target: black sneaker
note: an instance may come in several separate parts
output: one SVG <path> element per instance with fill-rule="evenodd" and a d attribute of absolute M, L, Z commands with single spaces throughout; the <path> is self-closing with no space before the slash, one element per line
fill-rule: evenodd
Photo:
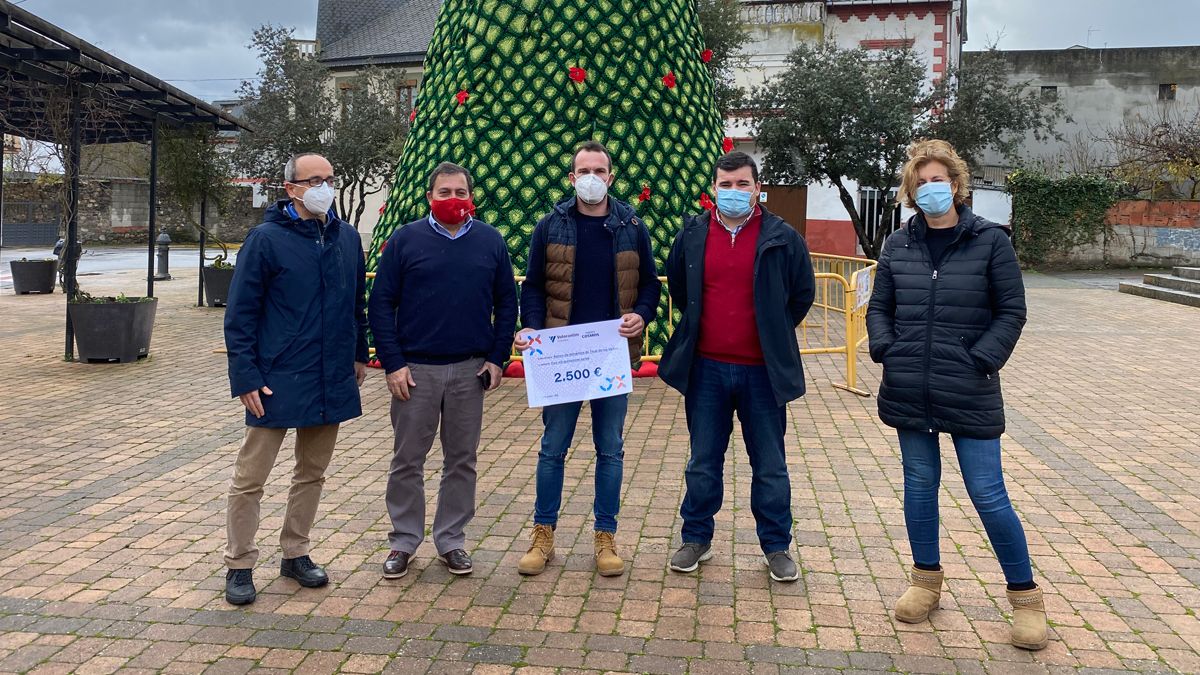
<path fill-rule="evenodd" d="M 672 571 L 684 573 L 696 572 L 701 563 L 712 558 L 711 544 L 684 543 L 672 557 L 669 566 Z"/>
<path fill-rule="evenodd" d="M 294 579 L 303 587 L 312 588 L 322 587 L 328 583 L 328 577 L 325 571 L 311 560 L 308 555 L 282 560 L 280 572 L 282 576 Z"/>
<path fill-rule="evenodd" d="M 764 562 L 769 569 L 771 579 L 781 582 L 789 582 L 796 581 L 799 577 L 799 572 L 796 564 L 792 559 L 788 551 L 778 551 L 767 554 L 764 558 Z"/>
<path fill-rule="evenodd" d="M 256 600 L 256 589 L 253 583 L 252 569 L 228 569 L 226 579 L 226 599 L 228 603 L 235 605 L 244 605 L 252 603 Z"/>
<path fill-rule="evenodd" d="M 407 574 L 410 556 L 411 554 L 395 550 L 392 550 L 389 555 L 383 566 L 383 579 L 398 579 L 403 577 Z"/>
<path fill-rule="evenodd" d="M 457 549 L 438 556 L 439 560 L 446 564 L 448 570 L 451 574 L 458 575 L 469 575 L 473 570 L 472 560 L 465 550 Z"/>

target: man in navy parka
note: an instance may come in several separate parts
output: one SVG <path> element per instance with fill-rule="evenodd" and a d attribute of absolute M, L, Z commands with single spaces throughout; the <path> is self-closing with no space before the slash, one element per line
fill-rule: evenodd
<path fill-rule="evenodd" d="M 282 551 L 281 574 L 308 588 L 327 584 L 327 573 L 309 558 L 309 534 L 320 500 L 325 473 L 331 459 L 340 423 L 362 415 L 359 388 L 365 377 L 368 357 L 365 288 L 365 260 L 359 233 L 331 210 L 336 182 L 330 162 L 315 153 L 293 156 L 284 169 L 287 197 L 267 209 L 263 223 L 251 230 L 238 255 L 224 325 L 232 397 L 239 397 L 246 409 L 246 433 L 238 456 L 227 500 L 226 597 L 231 604 L 249 604 L 257 597 L 251 573 L 260 552 L 255 543 L 262 492 L 288 429 L 296 429 L 295 467 L 280 537 Z"/>

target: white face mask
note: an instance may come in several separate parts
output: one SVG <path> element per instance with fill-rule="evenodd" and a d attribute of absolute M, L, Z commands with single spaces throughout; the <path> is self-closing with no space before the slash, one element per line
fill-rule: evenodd
<path fill-rule="evenodd" d="M 601 203 L 607 195 L 608 187 L 604 180 L 593 174 L 585 174 L 577 178 L 575 184 L 575 188 L 578 198 L 587 204 L 594 205 Z"/>
<path fill-rule="evenodd" d="M 322 183 L 319 187 L 307 189 L 302 198 L 302 202 L 306 210 L 312 214 L 318 216 L 322 216 L 327 213 L 332 205 L 335 198 L 335 190 L 327 183 Z"/>

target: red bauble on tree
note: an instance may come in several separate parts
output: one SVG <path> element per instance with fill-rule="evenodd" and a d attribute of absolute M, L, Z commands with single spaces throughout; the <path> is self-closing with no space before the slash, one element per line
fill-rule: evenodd
<path fill-rule="evenodd" d="M 415 107 L 411 110 L 409 118 L 410 123 L 414 122 L 416 118 L 418 113 L 418 109 Z"/>
<path fill-rule="evenodd" d="M 579 67 L 571 67 L 569 70 L 569 78 L 576 83 L 583 83 L 587 77 L 587 71 Z"/>
<path fill-rule="evenodd" d="M 661 79 L 665 86 L 670 89 L 674 89 L 677 84 L 677 79 L 675 73 L 671 71 Z"/>
<path fill-rule="evenodd" d="M 707 193 L 701 195 L 699 202 L 701 208 L 707 211 L 712 210 L 715 206 L 710 197 Z"/>
<path fill-rule="evenodd" d="M 470 98 L 470 94 L 465 89 L 459 91 L 456 95 L 456 100 L 460 106 L 465 104 Z"/>
<path fill-rule="evenodd" d="M 702 62 L 706 64 L 712 61 L 713 55 L 713 50 L 709 49 L 705 49 L 701 54 L 701 58 Z"/>
<path fill-rule="evenodd" d="M 640 202 L 645 202 L 651 199 L 651 190 L 649 186 L 644 186 L 643 189 L 638 198 Z"/>
<path fill-rule="evenodd" d="M 732 152 L 735 146 L 732 138 L 725 137 L 722 144 L 722 148 L 725 153 L 729 153 Z"/>

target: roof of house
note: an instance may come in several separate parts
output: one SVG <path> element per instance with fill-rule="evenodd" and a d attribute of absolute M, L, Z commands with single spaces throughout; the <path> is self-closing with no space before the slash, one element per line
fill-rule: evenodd
<path fill-rule="evenodd" d="M 391 0 L 382 4 L 391 7 L 380 14 L 371 15 L 371 3 L 348 2 L 337 5 L 336 25 L 357 27 L 336 39 L 326 39 L 321 46 L 320 60 L 334 66 L 351 66 L 372 64 L 421 63 L 424 58 L 432 36 L 443 0 Z M 317 35 L 331 35 L 331 25 L 335 20 L 332 11 L 319 13 Z M 381 8 L 376 5 L 373 10 L 377 11 Z"/>

